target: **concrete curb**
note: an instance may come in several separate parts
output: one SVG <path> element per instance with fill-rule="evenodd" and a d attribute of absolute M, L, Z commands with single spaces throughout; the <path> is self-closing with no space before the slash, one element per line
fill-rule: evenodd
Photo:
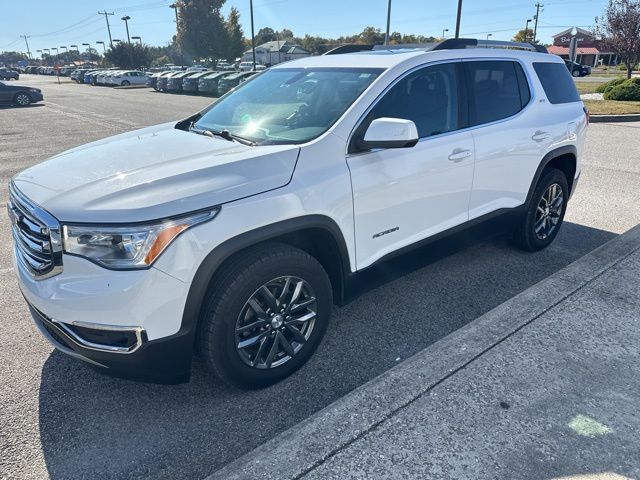
<path fill-rule="evenodd" d="M 475 320 L 343 397 L 322 410 L 209 476 L 206 480 L 263 479 L 283 480 L 300 478 L 419 398 L 469 364 L 601 275 L 610 268 L 640 248 L 640 224 Z"/>
<path fill-rule="evenodd" d="M 590 122 L 596 123 L 611 122 L 631 122 L 640 121 L 640 114 L 627 114 L 623 115 L 590 115 Z"/>

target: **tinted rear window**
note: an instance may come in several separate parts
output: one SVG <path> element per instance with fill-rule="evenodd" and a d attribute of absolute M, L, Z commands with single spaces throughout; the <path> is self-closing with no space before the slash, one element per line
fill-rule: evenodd
<path fill-rule="evenodd" d="M 464 62 L 470 94 L 470 116 L 472 125 L 479 125 L 507 118 L 514 115 L 524 108 L 530 99 L 530 95 L 526 78 L 519 64 L 511 61 L 470 61 Z"/>
<path fill-rule="evenodd" d="M 572 78 L 566 66 L 560 63 L 548 63 L 534 62 L 533 66 L 539 78 L 549 102 L 553 104 L 560 104 L 580 101 L 580 98 Z"/>

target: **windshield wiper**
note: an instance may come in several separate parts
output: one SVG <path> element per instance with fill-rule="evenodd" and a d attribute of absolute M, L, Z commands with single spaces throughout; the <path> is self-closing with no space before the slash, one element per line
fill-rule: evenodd
<path fill-rule="evenodd" d="M 217 136 L 225 139 L 229 141 L 235 141 L 242 144 L 250 146 L 254 146 L 257 144 L 254 141 L 236 134 L 231 133 L 227 130 L 216 130 L 199 128 L 192 124 L 188 130 L 198 134 L 207 136 L 212 137 Z"/>

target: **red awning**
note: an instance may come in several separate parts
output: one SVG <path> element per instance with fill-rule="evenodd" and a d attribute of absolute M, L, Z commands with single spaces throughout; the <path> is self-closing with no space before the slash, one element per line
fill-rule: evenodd
<path fill-rule="evenodd" d="M 599 51 L 596 47 L 577 47 L 577 55 L 595 55 L 603 53 Z M 560 46 L 551 46 L 547 48 L 548 52 L 553 54 L 560 55 L 569 55 L 569 48 Z"/>

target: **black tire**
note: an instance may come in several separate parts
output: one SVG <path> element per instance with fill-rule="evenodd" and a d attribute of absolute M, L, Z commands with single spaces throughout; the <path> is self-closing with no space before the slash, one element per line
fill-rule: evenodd
<path fill-rule="evenodd" d="M 575 68 L 572 72 L 572 76 L 578 78 L 576 77 L 581 77 L 581 73 L 580 70 L 576 69 Z"/>
<path fill-rule="evenodd" d="M 30 105 L 32 102 L 32 98 L 27 93 L 23 92 L 20 92 L 16 93 L 13 100 L 14 104 L 23 107 Z"/>
<path fill-rule="evenodd" d="M 126 80 L 124 80 L 123 82 L 122 80 L 121 86 L 129 86 L 130 84 L 130 82 Z"/>
<path fill-rule="evenodd" d="M 543 172 L 537 184 L 531 199 L 526 208 L 526 213 L 519 221 L 513 237 L 514 243 L 520 248 L 527 251 L 539 251 L 551 244 L 560 230 L 566 211 L 569 192 L 566 176 L 562 171 L 554 168 L 547 168 Z M 555 192 L 559 188 L 561 192 L 561 204 L 559 208 L 545 208 L 547 195 L 553 184 L 557 186 Z M 541 225 L 545 225 L 538 234 L 537 230 Z M 542 217 L 547 216 L 546 223 Z M 545 226 L 549 225 L 549 231 Z"/>
<path fill-rule="evenodd" d="M 319 262 L 306 252 L 284 244 L 267 243 L 242 252 L 229 261 L 216 276 L 204 302 L 204 307 L 198 330 L 197 348 L 207 368 L 224 381 L 239 388 L 248 389 L 262 388 L 275 383 L 292 374 L 309 359 L 318 346 L 325 332 L 331 315 L 332 301 L 332 288 L 327 274 Z M 290 328 L 294 320 L 288 320 L 278 326 L 267 303 L 260 302 L 267 322 L 251 332 L 243 332 L 244 337 L 238 337 L 237 327 L 245 321 L 252 325 L 260 316 L 256 313 L 254 317 L 246 320 L 248 313 L 257 311 L 250 306 L 249 300 L 255 300 L 262 286 L 269 285 L 290 277 L 294 278 L 290 285 L 295 290 L 297 280 L 301 280 L 312 294 L 306 298 L 316 299 L 311 308 L 305 309 L 307 315 L 314 313 L 313 323 L 295 324 L 298 333 L 307 331 L 308 336 L 305 341 L 297 343 Z M 297 349 L 293 355 L 280 352 L 269 361 L 271 350 L 280 335 L 289 337 L 288 345 Z M 261 338 L 254 366 L 247 358 L 250 349 L 258 347 L 258 341 L 246 350 L 241 350 L 237 345 L 248 338 Z M 284 300 L 277 308 L 286 306 Z M 276 289 L 274 297 L 280 297 Z M 281 319 L 288 318 L 284 312 Z"/>

